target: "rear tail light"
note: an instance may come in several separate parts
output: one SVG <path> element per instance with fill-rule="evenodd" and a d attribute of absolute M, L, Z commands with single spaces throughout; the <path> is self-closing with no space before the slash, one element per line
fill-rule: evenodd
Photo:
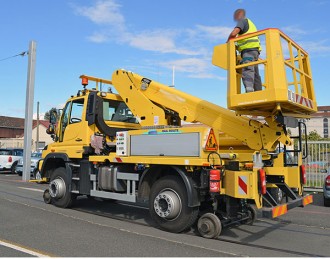
<path fill-rule="evenodd" d="M 330 187 L 330 175 L 328 175 L 325 180 L 325 185 L 326 187 Z"/>
<path fill-rule="evenodd" d="M 300 180 L 301 184 L 305 185 L 307 182 L 307 178 L 305 165 L 301 165 L 300 168 Z"/>
<path fill-rule="evenodd" d="M 8 158 L 8 162 L 11 163 L 12 161 L 12 157 L 10 155 Z"/>
<path fill-rule="evenodd" d="M 221 174 L 220 170 L 215 169 L 211 169 L 213 170 L 210 170 L 210 182 L 209 187 L 210 187 L 209 191 L 212 193 L 219 193 L 220 191 L 220 186 Z"/>
<path fill-rule="evenodd" d="M 264 169 L 260 169 L 259 172 L 259 192 L 264 195 L 265 193 L 266 195 L 266 174 Z"/>

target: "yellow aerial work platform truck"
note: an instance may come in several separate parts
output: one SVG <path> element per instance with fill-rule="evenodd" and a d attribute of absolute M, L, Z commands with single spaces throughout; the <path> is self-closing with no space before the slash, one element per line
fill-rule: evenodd
<path fill-rule="evenodd" d="M 60 115 L 55 112 L 51 114 L 50 125 L 47 132 L 53 136 L 54 142 L 43 149 L 43 158 L 39 165 L 42 181 L 49 183 L 49 187 L 44 194 L 44 201 L 63 208 L 70 207 L 77 196 L 83 195 L 147 205 L 152 218 L 162 229 L 173 232 L 182 232 L 196 223 L 202 237 L 215 238 L 220 235 L 222 227 L 235 223 L 250 224 L 256 219 L 257 210 L 261 210 L 263 216 L 273 218 L 284 214 L 290 209 L 312 203 L 312 196 L 303 196 L 303 186 L 306 181 L 306 172 L 302 162 L 303 135 L 306 131 L 306 125 L 298 119 L 308 117 L 317 110 L 308 54 L 287 36 L 277 29 L 268 29 L 234 39 L 214 49 L 213 64 L 228 70 L 228 109 L 219 106 L 134 73 L 123 70 L 114 71 L 111 81 L 85 75 L 81 76 L 83 87 L 77 94 L 69 99 Z M 241 69 L 248 64 L 241 65 L 235 42 L 239 39 L 258 36 L 263 44 L 263 57 L 251 65 L 259 65 L 263 76 L 263 91 L 244 93 L 241 84 Z M 290 136 L 288 127 L 298 128 L 299 136 Z M 117 93 L 104 89 L 106 84 L 113 86 Z M 95 88 L 86 88 L 90 82 L 97 84 Z M 192 123 L 187 128 L 185 123 Z"/>

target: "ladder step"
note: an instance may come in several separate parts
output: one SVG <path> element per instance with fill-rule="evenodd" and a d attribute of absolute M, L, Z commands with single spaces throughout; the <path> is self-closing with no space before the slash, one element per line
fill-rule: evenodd
<path fill-rule="evenodd" d="M 80 168 L 80 165 L 78 164 L 68 164 L 72 167 Z"/>
<path fill-rule="evenodd" d="M 79 182 L 80 178 L 78 177 L 72 177 L 72 180 L 78 180 Z"/>
<path fill-rule="evenodd" d="M 74 193 L 79 194 L 79 191 L 77 190 L 72 190 L 71 193 Z"/>

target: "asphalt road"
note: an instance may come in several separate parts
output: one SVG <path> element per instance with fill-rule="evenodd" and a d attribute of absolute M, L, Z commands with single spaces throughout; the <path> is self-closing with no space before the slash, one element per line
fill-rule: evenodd
<path fill-rule="evenodd" d="M 252 226 L 237 226 L 223 230 L 222 234 L 218 240 L 209 240 L 199 237 L 194 229 L 186 233 L 178 234 L 167 233 L 154 227 L 147 210 L 139 207 L 109 202 L 104 202 L 82 198 L 77 201 L 73 209 L 62 209 L 43 203 L 42 192 L 47 186 L 22 182 L 18 176 L 1 172 L 0 180 L 0 256 L 64 256 L 68 257 L 103 256 L 330 256 L 330 208 L 322 207 L 322 195 L 315 195 L 315 203 L 304 208 L 297 208 L 276 220 L 268 220 L 260 219 Z"/>

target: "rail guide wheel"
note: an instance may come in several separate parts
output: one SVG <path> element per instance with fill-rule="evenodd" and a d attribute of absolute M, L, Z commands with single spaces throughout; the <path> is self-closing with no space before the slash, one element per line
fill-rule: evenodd
<path fill-rule="evenodd" d="M 43 194 L 43 198 L 45 203 L 48 204 L 52 203 L 51 202 L 51 198 L 49 189 L 46 189 Z"/>
<path fill-rule="evenodd" d="M 222 226 L 220 220 L 215 214 L 210 213 L 206 213 L 200 217 L 197 224 L 198 230 L 201 236 L 205 238 L 211 239 L 215 239 L 218 238 L 221 233 L 222 229 Z"/>

